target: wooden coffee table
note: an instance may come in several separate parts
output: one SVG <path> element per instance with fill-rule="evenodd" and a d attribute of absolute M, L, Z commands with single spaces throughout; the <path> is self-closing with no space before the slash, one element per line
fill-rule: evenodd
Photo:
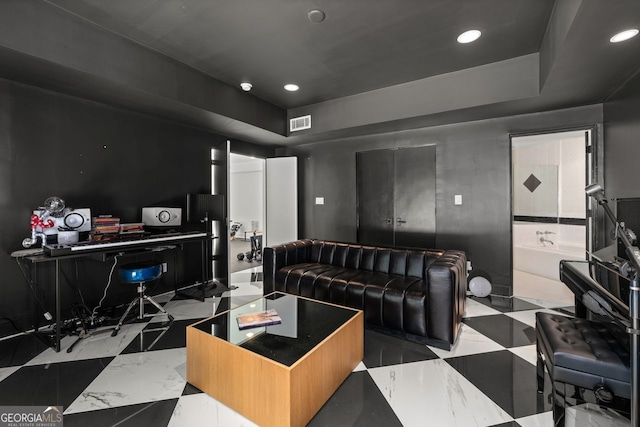
<path fill-rule="evenodd" d="M 363 333 L 364 323 L 362 311 L 277 292 L 187 327 L 187 379 L 189 383 L 261 426 L 303 426 L 307 424 L 363 358 Z M 237 323 L 237 315 L 264 311 L 268 309 L 275 309 L 282 320 L 281 324 L 240 330 Z"/>

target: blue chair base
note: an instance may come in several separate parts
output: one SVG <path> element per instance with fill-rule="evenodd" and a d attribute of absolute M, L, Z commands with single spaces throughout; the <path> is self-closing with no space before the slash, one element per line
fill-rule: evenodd
<path fill-rule="evenodd" d="M 146 329 L 142 332 L 149 332 L 162 330 L 164 332 L 157 337 L 144 351 L 151 349 L 171 325 L 175 319 L 162 306 L 149 296 L 145 294 L 146 287 L 145 283 L 159 278 L 162 274 L 162 264 L 150 262 L 144 262 L 140 263 L 128 264 L 121 268 L 120 273 L 121 280 L 125 283 L 133 283 L 137 284 L 138 296 L 131 301 L 118 323 L 112 332 L 112 336 L 116 336 L 133 308 L 138 304 L 138 310 L 137 319 L 142 320 L 147 317 L 154 317 L 159 313 L 151 314 L 145 314 L 144 306 L 146 301 L 147 302 L 157 308 L 159 312 L 167 316 L 169 320 L 168 325 L 158 328 Z"/>

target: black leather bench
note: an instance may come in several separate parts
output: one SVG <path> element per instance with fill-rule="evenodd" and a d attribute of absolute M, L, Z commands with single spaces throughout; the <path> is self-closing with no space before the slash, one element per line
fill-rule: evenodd
<path fill-rule="evenodd" d="M 537 312 L 536 317 L 537 379 L 538 392 L 542 394 L 544 385 L 544 371 L 545 365 L 552 384 L 552 395 L 554 400 L 553 415 L 555 425 L 564 425 L 564 409 L 566 397 L 566 385 L 572 385 L 578 388 L 575 397 L 580 398 L 579 388 L 593 391 L 597 403 L 605 405 L 619 398 L 629 399 L 631 392 L 630 382 L 631 378 L 630 368 L 629 337 L 623 329 L 612 323 L 597 322 L 578 318 L 571 318 L 556 314 Z M 558 385 L 563 388 L 558 391 Z"/>

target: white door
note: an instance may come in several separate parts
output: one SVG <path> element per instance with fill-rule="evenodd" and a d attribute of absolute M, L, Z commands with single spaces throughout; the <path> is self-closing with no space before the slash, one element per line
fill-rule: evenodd
<path fill-rule="evenodd" d="M 265 246 L 272 246 L 297 240 L 298 236 L 298 212 L 297 189 L 297 157 L 292 157 L 266 158 L 266 228 L 265 232 L 266 236 Z"/>

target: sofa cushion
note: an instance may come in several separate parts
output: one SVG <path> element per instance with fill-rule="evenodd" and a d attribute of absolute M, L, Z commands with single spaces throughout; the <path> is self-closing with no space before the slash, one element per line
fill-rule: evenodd
<path fill-rule="evenodd" d="M 303 263 L 285 266 L 276 272 L 277 290 L 292 294 L 307 296 L 301 293 L 301 290 L 305 288 L 305 284 L 313 283 L 318 274 L 326 270 L 330 270 L 333 266 L 316 263 Z M 308 275 L 304 283 L 301 284 L 302 280 L 305 275 Z"/>
<path fill-rule="evenodd" d="M 282 291 L 364 310 L 365 322 L 424 336 L 427 332 L 425 281 L 419 278 L 356 270 L 347 268 L 315 263 L 302 263 L 283 267 L 275 274 Z"/>
<path fill-rule="evenodd" d="M 353 291 L 350 299 L 347 294 L 347 286 L 351 283 L 361 274 L 368 274 L 353 269 L 336 267 L 332 270 L 323 272 L 316 280 L 314 298 L 356 308 L 361 308 L 363 303 L 358 303 L 358 297 L 354 297 Z"/>
<path fill-rule="evenodd" d="M 365 322 L 393 329 L 409 332 L 408 328 L 421 333 L 411 332 L 410 333 L 426 335 L 427 327 L 426 307 L 425 284 L 424 280 L 416 278 L 378 274 L 374 273 L 365 287 L 364 309 L 365 315 Z M 412 304 L 405 304 L 408 295 Z"/>
<path fill-rule="evenodd" d="M 311 241 L 306 240 L 301 242 L 308 242 L 306 248 L 307 252 L 303 255 L 297 247 L 291 258 L 285 264 L 296 264 L 304 261 L 372 272 L 424 278 L 425 270 L 434 262 L 443 255 L 445 251 L 437 250 L 396 249 L 372 246 L 363 246 L 317 240 Z"/>

